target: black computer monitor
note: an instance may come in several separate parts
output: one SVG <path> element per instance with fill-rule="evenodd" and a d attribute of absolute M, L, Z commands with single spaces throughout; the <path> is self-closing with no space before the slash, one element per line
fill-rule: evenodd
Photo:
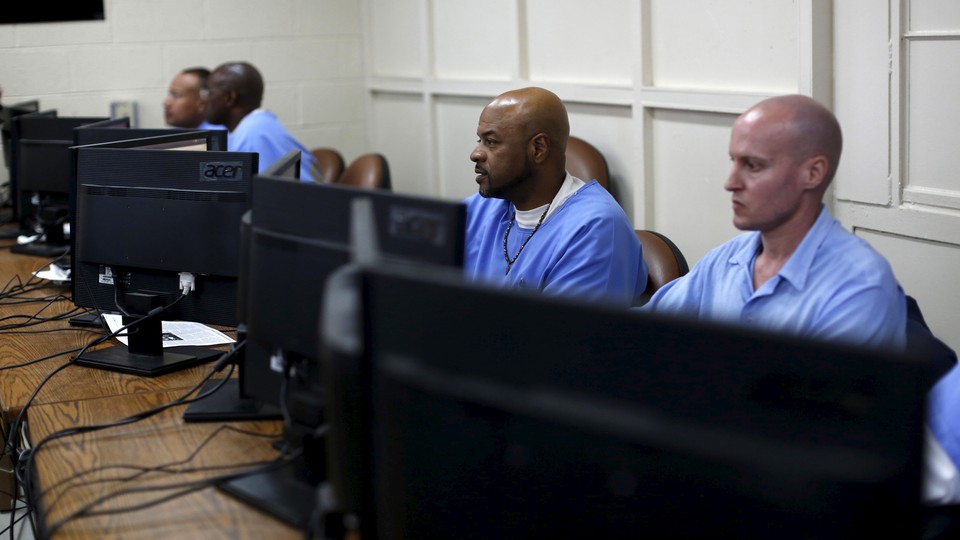
<path fill-rule="evenodd" d="M 363 538 L 804 538 L 919 537 L 922 448 L 926 395 L 934 374 L 926 361 L 876 350 L 645 313 L 625 311 L 465 283 L 458 275 L 380 267 L 356 273 L 360 353 L 333 351 L 327 356 L 329 476 L 340 510 L 358 516 Z"/>
<path fill-rule="evenodd" d="M 16 164 L 13 151 L 14 141 L 14 118 L 23 115 L 57 117 L 57 109 L 40 110 L 30 111 L 33 102 L 27 102 L 27 106 L 19 111 L 15 110 L 8 113 L 4 107 L 3 139 L 5 156 L 8 160 L 7 165 L 9 173 L 8 198 L 8 203 L 10 207 L 10 221 L 19 222 L 21 215 L 21 197 L 18 187 Z M 4 231 L 3 238 L 16 238 L 31 229 L 32 223 L 18 224 L 18 228 L 11 231 Z"/>
<path fill-rule="evenodd" d="M 39 112 L 39 100 L 32 100 L 11 105 L 4 106 L 0 111 L 0 136 L 2 139 L 4 166 L 10 169 L 11 165 L 11 140 L 12 118 L 25 114 Z"/>
<path fill-rule="evenodd" d="M 121 132 L 104 125 L 93 124 L 74 130 L 74 146 L 80 146 L 134 139 L 142 139 L 152 137 L 202 132 L 209 133 L 212 141 L 210 150 L 227 151 L 227 139 L 228 133 L 226 129 L 204 130 L 177 128 L 130 128 Z M 142 142 L 138 141 L 134 145 L 142 145 Z"/>
<path fill-rule="evenodd" d="M 300 176 L 301 150 L 295 149 L 288 152 L 261 172 L 259 175 L 280 178 L 285 178 L 299 180 Z"/>
<path fill-rule="evenodd" d="M 0 138 L 2 142 L 4 166 L 10 171 L 12 167 L 12 119 L 17 116 L 39 112 L 39 101 L 33 100 L 5 106 L 0 111 Z M 0 223 L 7 224 L 19 220 L 17 204 L 15 200 L 16 191 L 14 185 L 15 179 L 10 178 L 2 216 Z M 21 232 L 19 226 L 0 231 L 0 238 L 17 238 Z M 56 110 L 46 111 L 48 115 L 56 115 Z"/>
<path fill-rule="evenodd" d="M 237 302 L 236 291 L 239 262 L 241 216 L 249 209 L 251 180 L 258 167 L 257 153 L 206 151 L 211 139 L 203 135 L 181 133 L 167 136 L 138 139 L 140 147 L 130 140 L 75 148 L 76 164 L 76 223 L 72 278 L 74 303 L 79 306 L 129 313 L 131 319 L 149 313 L 157 307 L 174 304 L 162 313 L 162 318 L 223 325 L 237 325 Z M 80 365 L 150 376 L 188 367 L 220 355 L 220 351 L 196 348 L 163 349 L 159 317 L 148 318 L 129 338 L 129 347 L 118 346 L 83 355 L 75 361 Z M 194 281 L 194 289 L 181 298 L 181 281 Z M 203 151 L 170 150 L 176 143 Z"/>
<path fill-rule="evenodd" d="M 463 203 L 345 186 L 291 181 L 287 178 L 258 176 L 254 180 L 250 235 L 249 258 L 246 267 L 246 342 L 240 396 L 284 410 L 285 434 L 291 447 L 302 449 L 303 459 L 285 469 L 228 483 L 221 488 L 303 528 L 312 510 L 317 483 L 324 477 L 324 441 L 318 434 L 324 423 L 324 405 L 319 357 L 322 341 L 318 338 L 321 306 L 327 278 L 353 258 L 350 238 L 352 207 L 356 201 L 370 201 L 379 251 L 389 260 L 419 266 L 439 266 L 458 269 L 463 265 L 466 209 Z"/>
<path fill-rule="evenodd" d="M 46 257 L 53 257 L 65 254 L 69 248 L 69 241 L 64 228 L 70 224 L 69 197 L 73 178 L 71 148 L 74 142 L 74 128 L 111 119 L 102 117 L 69 117 L 38 113 L 21 115 L 12 119 L 11 134 L 12 161 L 11 184 L 15 213 L 18 217 L 23 234 L 37 234 L 43 236 L 32 242 L 12 247 L 11 252 Z"/>

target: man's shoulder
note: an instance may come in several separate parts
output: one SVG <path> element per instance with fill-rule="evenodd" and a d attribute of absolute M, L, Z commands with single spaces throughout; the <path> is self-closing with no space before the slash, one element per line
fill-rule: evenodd
<path fill-rule="evenodd" d="M 629 224 L 630 220 L 620 205 L 605 188 L 595 181 L 593 181 L 583 186 L 562 204 L 567 208 L 565 213 L 568 219 L 578 216 L 587 216 L 590 220 L 598 222 L 624 222 Z"/>
<path fill-rule="evenodd" d="M 883 255 L 879 252 L 866 240 L 846 230 L 838 223 L 834 223 L 820 247 L 819 256 L 827 259 L 834 265 L 846 268 L 873 268 L 883 271 L 890 271 L 889 263 Z"/>

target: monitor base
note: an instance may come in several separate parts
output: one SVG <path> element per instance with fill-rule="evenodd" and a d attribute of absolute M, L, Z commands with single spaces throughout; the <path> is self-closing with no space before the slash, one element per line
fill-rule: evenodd
<path fill-rule="evenodd" d="M 183 420 L 187 422 L 267 420 L 282 419 L 282 415 L 279 409 L 254 399 L 242 397 L 238 379 L 230 379 L 223 383 L 222 387 L 212 394 L 188 406 L 183 415 Z M 219 385 L 222 381 L 212 379 L 202 388 L 201 394 L 206 392 Z"/>
<path fill-rule="evenodd" d="M 53 258 L 65 255 L 69 253 L 70 249 L 69 245 L 65 245 L 49 244 L 41 242 L 35 242 L 31 243 L 13 246 L 9 249 L 13 253 L 36 256 L 36 257 Z"/>
<path fill-rule="evenodd" d="M 242 477 L 220 485 L 219 489 L 302 530 L 307 530 L 315 520 L 318 502 L 317 494 L 321 481 L 308 468 L 304 459 L 298 458 L 277 468 L 259 474 Z"/>
<path fill-rule="evenodd" d="M 189 368 L 201 364 L 213 361 L 224 353 L 220 350 L 191 346 L 165 348 L 159 356 L 130 353 L 128 347 L 119 345 L 108 348 L 86 353 L 73 361 L 76 365 L 149 377 L 153 377 Z"/>

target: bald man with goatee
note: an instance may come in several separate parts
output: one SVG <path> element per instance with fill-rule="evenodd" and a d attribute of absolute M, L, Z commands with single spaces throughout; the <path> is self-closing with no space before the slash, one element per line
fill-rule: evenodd
<path fill-rule="evenodd" d="M 577 179 L 565 171 L 565 150 L 569 132 L 569 121 L 565 106 L 558 96 L 543 88 L 524 88 L 503 93 L 488 104 L 481 113 L 477 129 L 478 144 L 469 157 L 474 162 L 478 193 L 467 199 L 468 215 L 465 266 L 468 277 L 484 282 L 547 294 L 562 295 L 627 307 L 635 304 L 646 286 L 647 268 L 643 261 L 640 244 L 629 220 L 617 202 L 595 179 Z"/>

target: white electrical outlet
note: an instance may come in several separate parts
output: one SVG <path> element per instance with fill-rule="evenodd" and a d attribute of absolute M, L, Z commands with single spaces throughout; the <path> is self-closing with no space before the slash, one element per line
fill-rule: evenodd
<path fill-rule="evenodd" d="M 117 101 L 111 103 L 111 117 L 114 118 L 126 117 L 130 118 L 130 127 L 138 127 L 137 104 L 135 101 Z"/>

